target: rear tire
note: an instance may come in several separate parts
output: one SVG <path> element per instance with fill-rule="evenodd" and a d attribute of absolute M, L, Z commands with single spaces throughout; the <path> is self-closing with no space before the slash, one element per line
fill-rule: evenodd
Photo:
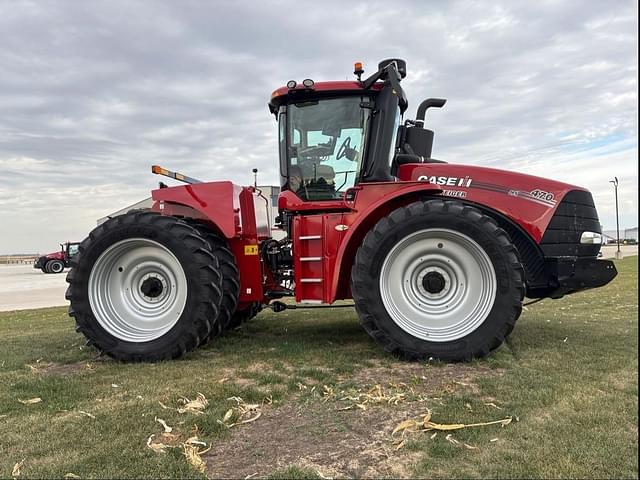
<path fill-rule="evenodd" d="M 260 313 L 262 309 L 262 305 L 258 302 L 254 302 L 250 306 L 237 310 L 233 315 L 229 327 L 231 329 L 240 327 L 243 323 L 247 322 L 252 319 Z"/>
<path fill-rule="evenodd" d="M 505 231 L 498 227 L 495 221 L 475 208 L 453 200 L 427 200 L 399 208 L 380 220 L 366 236 L 357 253 L 352 270 L 352 293 L 361 322 L 366 331 L 387 351 L 408 359 L 434 358 L 447 361 L 464 361 L 484 356 L 502 344 L 513 328 L 521 312 L 524 295 L 524 271 L 517 252 Z"/>
<path fill-rule="evenodd" d="M 75 318 L 76 330 L 84 334 L 90 344 L 112 357 L 124 361 L 156 361 L 177 358 L 194 349 L 213 331 L 218 331 L 217 319 L 222 297 L 222 278 L 218 261 L 211 251 L 208 243 L 190 226 L 180 219 L 148 211 L 135 211 L 111 219 L 94 229 L 79 247 L 79 253 L 71 260 L 72 268 L 66 278 L 69 285 L 66 296 L 70 302 L 69 315 Z"/>
<path fill-rule="evenodd" d="M 233 314 L 236 310 L 237 306 L 240 288 L 240 284 L 239 271 L 237 266 L 235 257 L 225 240 L 215 233 L 210 230 L 207 226 L 196 222 L 189 222 L 209 244 L 213 254 L 217 257 L 219 263 L 222 276 L 222 286 L 223 294 L 218 319 L 218 323 L 223 331 L 229 329 L 232 320 Z M 215 336 L 214 331 L 203 341 L 203 345 L 207 343 Z"/>
<path fill-rule="evenodd" d="M 59 260 L 52 260 L 47 263 L 46 268 L 49 273 L 58 274 L 58 273 L 62 273 L 64 270 L 65 266 L 63 262 Z"/>

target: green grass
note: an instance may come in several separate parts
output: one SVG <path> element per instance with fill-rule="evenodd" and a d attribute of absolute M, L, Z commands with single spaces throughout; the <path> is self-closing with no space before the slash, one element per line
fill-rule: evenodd
<path fill-rule="evenodd" d="M 197 425 L 199 438 L 216 446 L 238 433 L 217 423 L 232 404 L 227 398 L 237 395 L 252 403 L 271 397 L 275 407 L 298 402 L 313 410 L 329 405 L 300 391 L 298 384 L 358 388 L 354 375 L 370 368 L 389 368 L 389 381 L 420 382 L 415 377 L 400 378 L 404 364 L 384 354 L 362 331 L 352 310 L 265 312 L 244 327 L 179 361 L 154 364 L 128 365 L 97 358 L 74 330 L 64 307 L 0 314 L 0 477 L 10 477 L 14 464 L 25 458 L 21 477 L 62 477 L 69 472 L 84 478 L 152 478 L 201 477 L 175 448 L 162 456 L 145 447 L 148 436 L 163 431 L 153 417 L 159 416 L 185 436 Z M 429 477 L 572 478 L 638 478 L 638 365 L 637 256 L 616 263 L 620 273 L 611 286 L 529 306 L 506 344 L 487 359 L 471 363 L 473 368 L 492 368 L 497 374 L 475 377 L 476 389 L 464 388 L 430 393 L 442 399 L 429 405 L 437 422 L 476 422 L 512 415 L 520 420 L 506 427 L 469 429 L 452 432 L 459 446 L 446 441 L 441 433 L 433 440 L 426 434 L 413 436 L 402 451 L 391 450 L 401 463 L 410 461 L 411 476 Z M 161 409 L 159 402 L 175 407 L 180 396 L 194 398 L 201 391 L 211 402 L 202 416 Z M 314 478 L 318 473 L 298 464 L 259 473 L 272 478 Z M 43 398 L 41 403 L 26 406 L 17 399 Z M 26 365 L 38 368 L 50 363 L 54 364 L 50 371 L 37 373 Z M 449 367 L 437 364 L 423 367 L 425 372 L 444 369 Z M 397 413 L 409 405 L 382 407 Z M 480 448 L 472 451 L 461 446 L 463 442 Z M 484 404 L 494 402 L 502 411 Z M 262 449 L 268 451 L 268 438 Z"/>

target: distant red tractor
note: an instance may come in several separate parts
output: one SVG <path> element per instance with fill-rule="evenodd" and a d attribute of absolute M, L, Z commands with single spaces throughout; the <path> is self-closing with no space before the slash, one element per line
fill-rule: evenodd
<path fill-rule="evenodd" d="M 298 304 L 330 304 L 341 299 L 353 299 L 363 327 L 385 350 L 407 359 L 436 358 L 452 362 L 484 356 L 504 342 L 521 313 L 524 298 L 554 298 L 607 284 L 617 275 L 613 262 L 597 259 L 601 238 L 601 228 L 591 194 L 583 188 L 528 175 L 469 165 L 453 165 L 431 158 L 433 132 L 423 127 L 427 108 L 444 106 L 445 100 L 429 99 L 418 105 L 416 120 L 402 119 L 408 105 L 400 82 L 407 74 L 405 61 L 393 59 L 381 62 L 375 74 L 362 81 L 362 65 L 356 65 L 357 81 L 291 82 L 273 92 L 268 106 L 279 122 L 279 167 L 282 189 L 278 200 L 279 224 L 287 235 L 283 240 L 272 239 L 267 201 L 255 187 L 242 187 L 226 181 L 204 183 L 154 166 L 153 171 L 184 181 L 188 185 L 153 190 L 153 209 L 130 212 L 99 225 L 81 244 L 67 278 L 71 317 L 91 344 L 118 360 L 153 361 L 178 357 L 254 316 L 266 305 L 276 311 L 292 307 L 278 300 L 293 296 Z"/>
<path fill-rule="evenodd" d="M 81 242 L 65 242 L 67 243 L 60 244 L 61 250 L 41 256 L 35 261 L 33 268 L 40 269 L 45 273 L 62 273 L 64 269 L 70 267 L 70 261 L 78 252 L 78 248 Z"/>

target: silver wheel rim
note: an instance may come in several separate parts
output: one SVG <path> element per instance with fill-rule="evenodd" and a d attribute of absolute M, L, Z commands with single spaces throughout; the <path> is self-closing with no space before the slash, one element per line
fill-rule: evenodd
<path fill-rule="evenodd" d="M 447 342 L 463 338 L 475 330 L 485 321 L 493 306 L 497 289 L 496 275 L 491 260 L 479 244 L 464 234 L 449 229 L 431 228 L 410 234 L 393 247 L 384 260 L 380 275 L 380 292 L 385 309 L 395 323 L 404 331 L 417 338 L 434 342 Z"/>
<path fill-rule="evenodd" d="M 55 262 L 52 262 L 50 269 L 52 273 L 59 273 L 63 271 L 64 270 L 64 266 L 61 262 L 57 261 L 53 261 Z"/>
<path fill-rule="evenodd" d="M 144 342 L 156 339 L 168 332 L 177 322 L 185 307 L 187 296 L 187 279 L 180 262 L 166 247 L 154 241 L 141 238 L 134 238 L 121 241 L 111 246 L 101 254 L 95 263 L 90 275 L 88 285 L 88 292 L 91 309 L 99 324 L 110 334 L 120 339 L 131 342 Z"/>

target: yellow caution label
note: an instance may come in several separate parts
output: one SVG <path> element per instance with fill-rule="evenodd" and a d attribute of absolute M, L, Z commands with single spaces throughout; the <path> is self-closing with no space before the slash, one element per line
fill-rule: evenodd
<path fill-rule="evenodd" d="M 244 248 L 244 254 L 247 255 L 258 255 L 258 246 L 256 245 L 245 245 Z"/>

